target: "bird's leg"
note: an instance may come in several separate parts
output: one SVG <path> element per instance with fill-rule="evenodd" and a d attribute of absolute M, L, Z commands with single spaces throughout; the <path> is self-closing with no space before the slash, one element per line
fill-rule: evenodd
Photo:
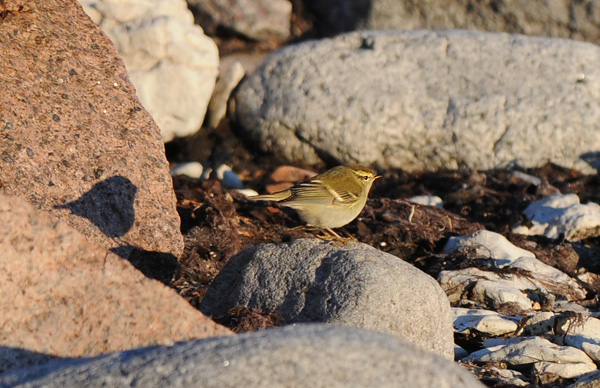
<path fill-rule="evenodd" d="M 344 228 L 341 228 L 343 229 L 339 229 L 345 234 L 347 239 L 353 241 L 358 241 L 358 239 L 356 238 L 349 232 Z"/>
<path fill-rule="evenodd" d="M 343 243 L 353 241 L 357 241 L 354 237 L 350 236 L 351 237 L 343 237 L 341 236 L 332 229 L 330 228 L 324 228 L 325 233 L 322 235 L 317 235 L 318 238 L 325 239 L 330 240 L 328 239 L 333 239 L 335 244 L 336 243 Z"/>

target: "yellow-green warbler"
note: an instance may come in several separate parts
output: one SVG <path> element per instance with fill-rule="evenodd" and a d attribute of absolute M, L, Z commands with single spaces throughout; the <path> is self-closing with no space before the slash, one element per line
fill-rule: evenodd
<path fill-rule="evenodd" d="M 357 217 L 365 206 L 373 182 L 380 177 L 375 175 L 369 168 L 354 164 L 335 167 L 304 182 L 299 183 L 288 189 L 276 193 L 249 197 L 252 200 L 274 201 L 281 205 L 295 209 L 299 215 L 308 225 L 326 230 L 340 240 L 345 240 L 331 229 L 346 225 Z"/>

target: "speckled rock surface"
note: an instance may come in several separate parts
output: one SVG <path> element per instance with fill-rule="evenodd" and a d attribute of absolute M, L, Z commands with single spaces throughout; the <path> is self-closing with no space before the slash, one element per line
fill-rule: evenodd
<path fill-rule="evenodd" d="M 37 208 L 46 210 L 56 217 L 67 222 L 97 244 L 127 257 L 135 246 L 145 250 L 169 253 L 177 256 L 182 252 L 183 243 L 171 180 L 158 127 L 139 102 L 125 68 L 110 41 L 84 13 L 77 2 L 69 0 L 55 0 L 44 2 L 10 0 L 0 3 L 0 85 L 0 193 L 23 196 Z"/>
<path fill-rule="evenodd" d="M 214 88 L 219 66 L 219 54 L 216 46 L 212 39 L 204 35 L 203 29 L 194 24 L 193 16 L 184 0 L 79 0 L 85 11 L 102 29 L 111 39 L 127 67 L 128 73 L 137 90 L 137 94 L 141 102 L 159 125 L 164 142 L 196 133 L 201 127 L 205 116 L 208 103 Z"/>
<path fill-rule="evenodd" d="M 373 386 L 381 387 L 442 388 L 484 388 L 467 370 L 450 361 L 415 347 L 396 337 L 362 329 L 312 324 L 265 330 L 234 336 L 179 343 L 168 347 L 162 346 L 112 354 L 96 358 L 62 362 L 1 375 L 0 384 L 15 387 L 33 387 L 40 386 L 61 388 L 87 386 L 129 387 L 133 385 L 147 387 L 204 387 L 208 388 L 239 387 L 310 387 L 355 388 Z"/>
<path fill-rule="evenodd" d="M 188 339 L 230 334 L 229 330 L 216 324 L 191 306 L 174 291 L 157 281 L 146 278 L 125 260 L 87 241 L 85 237 L 62 221 L 57 221 L 45 212 L 35 209 L 23 199 L 12 196 L 0 195 L 0 296 L 0 362 L 0 372 L 46 361 L 49 356 L 72 357 L 97 355 L 105 352 L 129 349 L 152 344 L 165 344 Z"/>
<path fill-rule="evenodd" d="M 567 40 L 467 31 L 421 31 L 365 31 L 289 46 L 272 54 L 257 71 L 242 81 L 234 96 L 235 108 L 231 115 L 241 127 L 240 132 L 260 150 L 278 155 L 290 161 L 371 164 L 376 163 L 383 168 L 400 168 L 411 171 L 466 167 L 480 170 L 516 164 L 526 167 L 540 166 L 550 160 L 563 166 L 593 172 L 591 165 L 600 146 L 600 139 L 592 134 L 600 130 L 600 72 L 593 64 L 600 61 L 600 47 L 591 44 Z"/>

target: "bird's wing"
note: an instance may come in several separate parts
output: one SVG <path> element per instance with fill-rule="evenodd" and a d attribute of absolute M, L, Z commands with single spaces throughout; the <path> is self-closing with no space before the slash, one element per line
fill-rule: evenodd
<path fill-rule="evenodd" d="M 291 188 L 293 194 L 287 201 L 293 201 L 301 195 L 296 194 L 301 192 L 302 200 L 327 205 L 345 203 L 353 201 L 357 199 L 357 195 L 348 190 L 340 189 L 334 189 L 325 185 L 319 180 L 313 180 L 311 181 L 303 182 Z"/>

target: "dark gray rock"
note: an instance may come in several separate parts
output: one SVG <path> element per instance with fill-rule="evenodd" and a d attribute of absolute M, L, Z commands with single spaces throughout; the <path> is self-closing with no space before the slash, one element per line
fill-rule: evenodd
<path fill-rule="evenodd" d="M 0 387 L 44 387 L 51 388 L 88 387 L 219 387 L 364 387 L 368 386 L 426 388 L 479 388 L 483 387 L 468 371 L 449 361 L 432 353 L 423 351 L 393 336 L 361 329 L 324 325 L 299 325 L 290 327 L 260 331 L 232 337 L 218 337 L 204 340 L 179 343 L 172 346 L 150 347 L 93 358 L 51 363 L 44 366 L 0 375 Z"/>
<path fill-rule="evenodd" d="M 451 311 L 447 297 L 434 279 L 397 257 L 360 243 L 336 244 L 315 239 L 300 239 L 291 243 L 259 245 L 245 250 L 233 257 L 214 281 L 203 300 L 200 308 L 206 315 L 223 316 L 233 307 L 246 306 L 268 312 L 278 312 L 287 323 L 300 322 L 325 322 L 372 329 L 397 335 L 425 349 L 439 353 L 449 358 L 453 357 L 453 336 Z"/>

